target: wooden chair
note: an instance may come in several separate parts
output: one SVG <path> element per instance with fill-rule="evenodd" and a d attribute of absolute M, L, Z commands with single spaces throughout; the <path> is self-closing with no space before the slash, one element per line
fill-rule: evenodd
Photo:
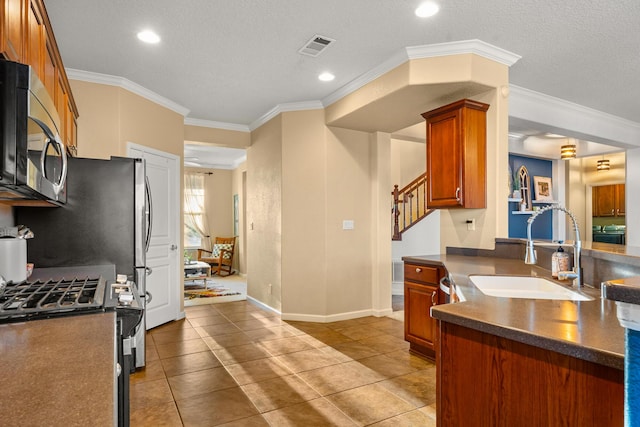
<path fill-rule="evenodd" d="M 233 270 L 232 268 L 236 237 L 225 238 L 223 237 L 215 237 L 211 252 L 203 249 L 197 249 L 197 261 L 205 262 L 211 265 L 211 275 L 217 274 L 223 277 L 222 272 L 227 273 L 223 276 L 233 275 Z"/>

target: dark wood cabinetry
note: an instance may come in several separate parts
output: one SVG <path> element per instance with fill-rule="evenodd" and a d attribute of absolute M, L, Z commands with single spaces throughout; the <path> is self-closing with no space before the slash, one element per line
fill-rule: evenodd
<path fill-rule="evenodd" d="M 0 57 L 13 61 L 28 64 L 43 83 L 55 105 L 60 121 L 59 133 L 62 141 L 66 146 L 69 154 L 75 155 L 77 151 L 76 145 L 77 137 L 77 122 L 78 112 L 73 98 L 68 80 L 48 17 L 43 0 L 0 0 Z"/>
<path fill-rule="evenodd" d="M 625 216 L 625 184 L 614 184 L 610 185 L 596 186 L 592 188 L 592 211 L 593 216 L 602 217 L 620 217 Z"/>
<path fill-rule="evenodd" d="M 624 426 L 624 371 L 511 340 L 446 322 L 440 322 L 438 346 L 437 385 L 437 426 L 444 426 L 608 426 Z"/>
<path fill-rule="evenodd" d="M 486 113 L 490 105 L 468 99 L 464 99 L 422 114 L 426 121 L 427 163 L 427 208 L 449 208 L 453 207 L 472 208 L 486 208 Z"/>
<path fill-rule="evenodd" d="M 410 351 L 435 360 L 435 346 L 437 334 L 437 322 L 431 317 L 430 308 L 440 303 L 439 280 L 444 275 L 443 269 L 411 263 L 404 263 L 405 338 L 410 344 Z"/>

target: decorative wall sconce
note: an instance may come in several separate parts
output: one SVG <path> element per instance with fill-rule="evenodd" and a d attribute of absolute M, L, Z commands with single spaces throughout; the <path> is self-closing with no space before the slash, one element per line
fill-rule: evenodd
<path fill-rule="evenodd" d="M 597 160 L 597 171 L 606 171 L 610 170 L 610 161 L 607 159 Z"/>
<path fill-rule="evenodd" d="M 569 145 L 565 145 L 561 146 L 561 159 L 566 160 L 572 159 L 576 158 L 576 153 L 577 153 L 575 144 L 567 144 Z"/>

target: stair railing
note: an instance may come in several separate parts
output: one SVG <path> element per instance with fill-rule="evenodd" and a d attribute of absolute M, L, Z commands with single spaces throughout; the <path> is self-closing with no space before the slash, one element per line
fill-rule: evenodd
<path fill-rule="evenodd" d="M 393 217 L 393 231 L 392 240 L 402 240 L 402 233 L 433 211 L 426 206 L 426 198 L 427 178 L 426 172 L 401 189 L 398 189 L 398 185 L 394 185 L 392 213 Z"/>

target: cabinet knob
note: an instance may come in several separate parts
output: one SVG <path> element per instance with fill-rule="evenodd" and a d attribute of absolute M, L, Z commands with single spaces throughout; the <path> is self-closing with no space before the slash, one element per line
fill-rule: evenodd
<path fill-rule="evenodd" d="M 422 270 L 421 268 L 417 267 L 415 270 L 416 273 L 420 273 Z"/>
<path fill-rule="evenodd" d="M 614 213 L 614 209 L 612 209 L 611 212 L 612 216 Z"/>

